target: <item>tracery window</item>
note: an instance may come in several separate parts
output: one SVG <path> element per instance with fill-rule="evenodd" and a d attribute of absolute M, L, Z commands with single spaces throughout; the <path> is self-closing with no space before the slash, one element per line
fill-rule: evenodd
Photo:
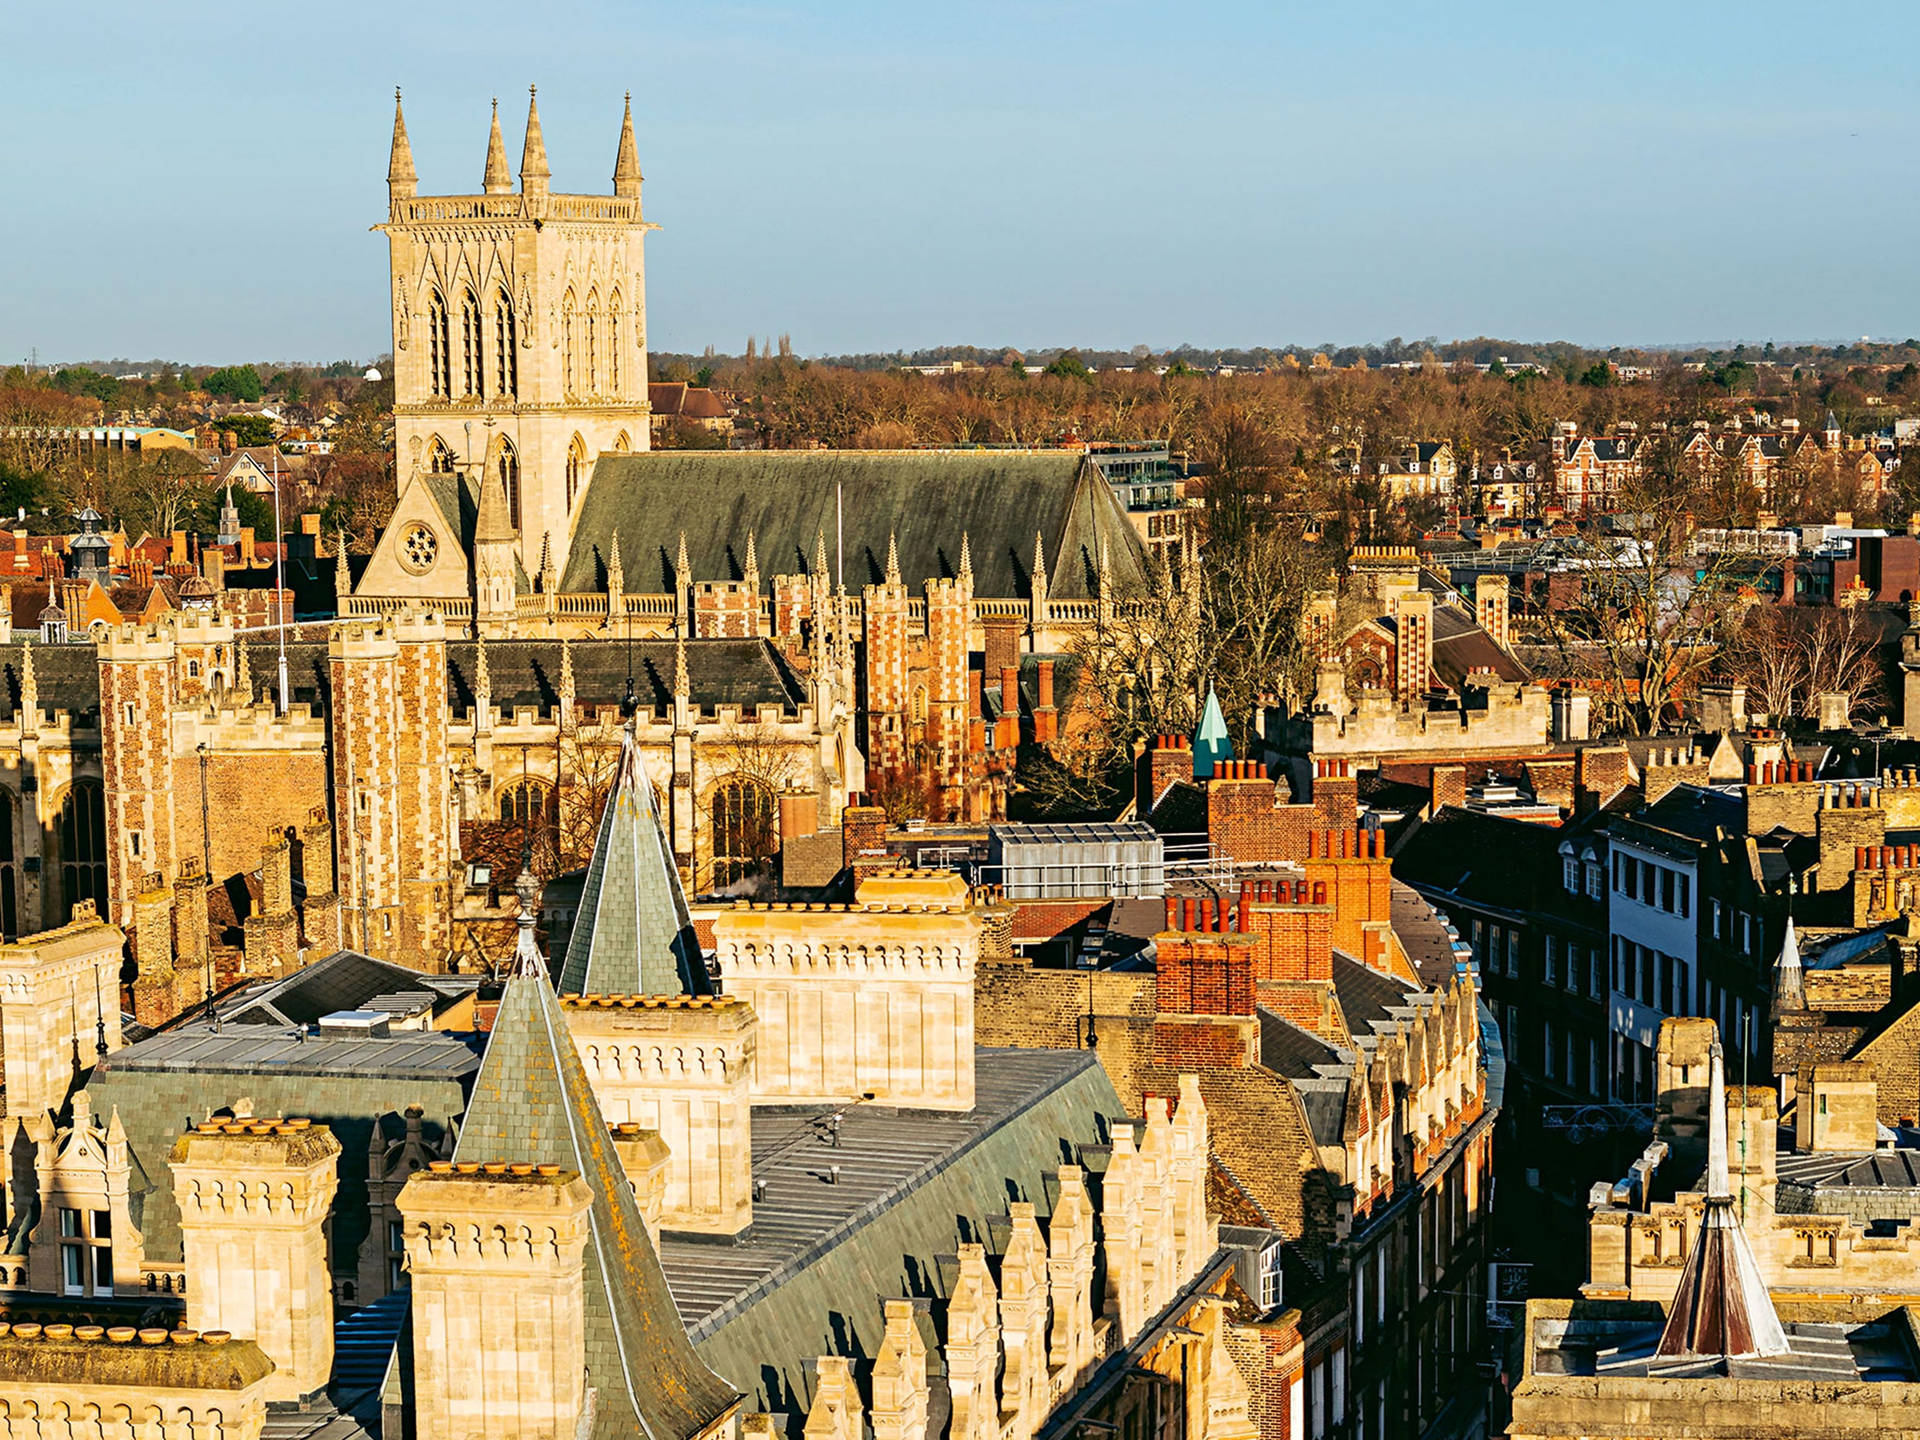
<path fill-rule="evenodd" d="M 722 888 L 761 870 L 774 851 L 774 799 L 767 787 L 751 779 L 732 779 L 714 788 L 711 805 L 712 817 L 713 887 Z"/>
<path fill-rule="evenodd" d="M 511 300 L 503 288 L 496 297 L 495 322 L 495 391 L 497 396 L 505 398 L 517 398 L 517 323 Z"/>
<path fill-rule="evenodd" d="M 570 289 L 563 298 L 562 319 L 563 382 L 565 392 L 570 396 L 576 393 L 575 336 L 575 304 L 573 295 Z"/>
<path fill-rule="evenodd" d="M 621 299 L 619 293 L 614 291 L 609 307 L 607 326 L 609 393 L 619 395 L 621 386 Z"/>
<path fill-rule="evenodd" d="M 451 364 L 449 318 L 445 299 L 436 291 L 431 294 L 428 303 L 428 325 L 430 380 L 430 393 L 437 398 L 449 398 L 451 393 Z"/>
<path fill-rule="evenodd" d="M 428 468 L 430 473 L 452 475 L 455 471 L 454 459 L 450 448 L 436 435 L 430 443 L 428 454 Z"/>
<path fill-rule="evenodd" d="M 569 445 L 565 470 L 565 502 L 569 514 L 579 489 L 586 458 L 585 445 L 576 433 Z"/>
<path fill-rule="evenodd" d="M 534 779 L 520 779 L 501 792 L 500 817 L 501 822 L 528 826 L 550 826 L 557 823 L 557 792 L 544 782 Z"/>
<path fill-rule="evenodd" d="M 597 291 L 592 291 L 588 297 L 585 318 L 585 355 L 586 387 L 588 393 L 597 394 L 599 390 L 598 378 L 598 321 L 599 299 Z"/>
<path fill-rule="evenodd" d="M 88 899 L 94 900 L 103 916 L 107 913 L 107 853 L 104 793 L 100 780 L 80 779 L 71 786 L 62 803 L 56 836 L 61 898 L 60 920 L 64 923 L 73 905 Z"/>
<path fill-rule="evenodd" d="M 482 347 L 482 324 L 480 304 L 470 290 L 463 293 L 462 308 L 463 365 L 464 396 L 477 397 L 482 394 L 484 370 Z"/>
<path fill-rule="evenodd" d="M 521 502 L 520 469 L 516 451 L 511 441 L 503 438 L 498 459 L 498 473 L 507 498 L 511 522 L 517 530 L 521 523 Z"/>

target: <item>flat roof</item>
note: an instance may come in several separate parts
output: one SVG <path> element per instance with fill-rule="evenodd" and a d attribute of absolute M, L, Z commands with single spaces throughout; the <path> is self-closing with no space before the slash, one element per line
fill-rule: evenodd
<path fill-rule="evenodd" d="M 478 1069 L 485 1036 L 477 1033 L 405 1030 L 380 1037 L 314 1036 L 302 1030 L 281 1030 L 258 1026 L 216 1026 L 201 1022 L 157 1035 L 104 1057 L 100 1068 L 113 1072 L 179 1072 L 409 1078 L 460 1080 Z"/>

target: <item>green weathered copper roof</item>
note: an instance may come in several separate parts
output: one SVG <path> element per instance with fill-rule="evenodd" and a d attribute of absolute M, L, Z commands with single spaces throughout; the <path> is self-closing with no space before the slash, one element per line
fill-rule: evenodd
<path fill-rule="evenodd" d="M 694 1238 L 664 1237 L 660 1253 L 701 1359 L 748 1393 L 749 1408 L 787 1415 L 794 1435 L 812 1400 L 814 1358 L 824 1354 L 873 1357 L 881 1343 L 886 1298 L 947 1294 L 951 1276 L 945 1262 L 962 1242 L 984 1241 L 995 1254 L 1003 1248 L 1010 1200 L 1034 1201 L 1043 1222 L 1053 1209 L 1057 1168 L 1108 1140 L 1110 1122 L 1125 1111 L 1104 1069 L 1090 1051 L 977 1049 L 976 1105 L 965 1114 L 902 1110 L 865 1105 L 843 1106 L 837 1146 L 827 1146 L 808 1122 L 832 1109 L 756 1106 L 753 1115 L 754 1179 L 766 1185 L 755 1201 L 753 1229 L 737 1244 L 723 1247 Z M 829 1185 L 829 1164 L 841 1170 Z"/>
<path fill-rule="evenodd" d="M 644 1434 L 651 1440 L 682 1440 L 710 1427 L 736 1403 L 739 1396 L 695 1355 L 569 1032 L 550 981 L 535 957 L 507 982 L 455 1152 L 459 1161 L 557 1164 L 582 1175 L 593 1193 L 585 1261 L 586 1363 L 598 1396 L 593 1435 L 600 1440 Z"/>
<path fill-rule="evenodd" d="M 663 995 L 708 993 L 710 988 L 672 851 L 629 727 L 624 736 L 613 790 L 605 805 L 558 982 L 561 993 L 584 995 Z"/>
<path fill-rule="evenodd" d="M 1101 541 L 1105 541 L 1115 588 L 1138 584 L 1146 577 L 1145 549 L 1110 488 L 1084 456 L 1072 451 L 665 451 L 600 457 L 574 529 L 562 592 L 602 593 L 613 534 L 619 532 L 625 590 L 633 594 L 671 591 L 680 533 L 685 531 L 692 581 L 742 579 L 748 536 L 753 535 L 763 589 L 775 574 L 810 573 L 819 536 L 835 552 L 837 500 L 844 497 L 845 583 L 850 593 L 883 579 L 890 536 L 897 546 L 902 578 L 916 592 L 927 579 L 957 575 L 963 536 L 968 539 L 976 595 L 987 598 L 1029 598 L 1036 534 L 1044 538 L 1049 595 L 1083 599 L 1095 593 Z"/>
<path fill-rule="evenodd" d="M 217 1030 L 200 1023 L 167 1031 L 111 1054 L 97 1066 L 86 1084 L 97 1116 L 119 1113 L 136 1169 L 148 1178 L 134 1181 L 135 1222 L 142 1232 L 148 1259 L 176 1263 L 183 1257 L 177 1210 L 166 1165 L 172 1145 L 185 1129 L 216 1111 L 248 1098 L 256 1115 L 304 1116 L 329 1127 L 341 1144 L 336 1202 L 329 1234 L 333 1273 L 351 1277 L 368 1227 L 366 1189 L 368 1148 L 374 1125 L 418 1104 L 429 1138 L 445 1131 L 467 1106 L 467 1087 L 479 1065 L 478 1037 L 444 1032 L 401 1032 L 374 1040 L 319 1038 L 284 1029 L 238 1024 Z"/>

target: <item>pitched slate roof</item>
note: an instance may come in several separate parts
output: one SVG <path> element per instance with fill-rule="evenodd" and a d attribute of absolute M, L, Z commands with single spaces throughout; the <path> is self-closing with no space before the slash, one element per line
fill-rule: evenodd
<path fill-rule="evenodd" d="M 654 1440 L 684 1440 L 712 1426 L 737 1404 L 739 1395 L 695 1355 L 565 1022 L 551 984 L 535 955 L 507 983 L 458 1140 L 457 1161 L 557 1164 L 582 1175 L 593 1193 L 585 1258 L 586 1362 L 599 1396 L 592 1434 L 599 1440 L 643 1434 Z"/>
<path fill-rule="evenodd" d="M 602 593 L 613 534 L 619 532 L 626 590 L 637 593 L 671 590 L 680 531 L 685 531 L 693 581 L 741 579 L 748 536 L 753 534 L 763 586 L 776 574 L 810 573 L 818 536 L 835 541 L 837 497 L 844 495 L 846 585 L 850 593 L 883 579 L 890 535 L 897 545 L 901 574 L 916 589 L 925 579 L 957 575 L 963 534 L 969 539 L 976 595 L 992 598 L 1029 598 L 1036 531 L 1044 538 L 1049 595 L 1082 599 L 1094 594 L 1101 542 L 1106 544 L 1115 588 L 1141 583 L 1147 574 L 1144 545 L 1097 469 L 1079 453 L 977 450 L 892 452 L 816 451 L 665 451 L 600 457 L 576 526 L 561 590 L 568 593 Z"/>
<path fill-rule="evenodd" d="M 613 790 L 604 808 L 559 979 L 561 993 L 587 995 L 652 995 L 705 994 L 710 988 L 672 852 L 630 729 L 625 732 Z"/>
<path fill-rule="evenodd" d="M 691 700 L 706 711 L 724 705 L 739 707 L 750 716 L 762 706 L 774 706 L 792 714 L 804 700 L 802 688 L 769 642 L 763 639 L 690 639 L 685 646 Z M 559 641 L 510 641 L 486 643 L 492 703 L 507 714 L 520 705 L 550 711 L 556 706 L 563 665 Z M 630 651 L 624 637 L 570 642 L 577 705 L 613 704 L 623 699 Z M 630 648 L 636 703 L 662 712 L 671 705 L 675 666 L 674 644 L 670 641 L 634 639 Z M 456 710 L 471 708 L 477 661 L 475 641 L 448 641 L 449 691 Z M 255 675 L 263 673 L 255 656 Z"/>

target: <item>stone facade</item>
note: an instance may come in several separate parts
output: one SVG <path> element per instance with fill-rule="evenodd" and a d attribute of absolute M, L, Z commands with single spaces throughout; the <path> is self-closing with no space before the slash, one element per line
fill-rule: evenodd
<path fill-rule="evenodd" d="M 422 1440 L 461 1440 L 479 1433 L 508 1440 L 537 1440 L 574 1435 L 586 1401 L 584 1263 L 592 1193 L 579 1175 L 555 1166 L 436 1162 L 409 1180 L 400 1197 L 413 1295 L 414 1425 Z"/>
<path fill-rule="evenodd" d="M 334 1351 L 333 1306 L 325 1229 L 335 1192 L 339 1143 L 327 1129 L 298 1119 L 280 1121 L 241 1119 L 202 1122 L 180 1137 L 168 1161 L 179 1211 L 187 1285 L 187 1322 L 192 1328 L 224 1330 L 253 1339 L 275 1364 L 265 1395 L 269 1400 L 300 1400 L 321 1391 L 331 1377 Z"/>
<path fill-rule="evenodd" d="M 272 1363 L 256 1344 L 217 1333 L 169 1332 L 164 1329 L 19 1323 L 0 1339 L 0 1431 L 12 1440 L 49 1435 L 100 1436 L 105 1440 L 130 1440 L 137 1436 L 192 1436 L 196 1440 L 258 1440 L 263 1431 Z"/>
<path fill-rule="evenodd" d="M 81 1071 L 121 1045 L 120 974 L 125 936 L 119 928 L 102 922 L 89 901 L 76 907 L 71 923 L 19 943 L 0 946 L 0 1053 L 3 1057 L 7 1117 L 45 1119 L 49 1112 L 62 1110 Z"/>

